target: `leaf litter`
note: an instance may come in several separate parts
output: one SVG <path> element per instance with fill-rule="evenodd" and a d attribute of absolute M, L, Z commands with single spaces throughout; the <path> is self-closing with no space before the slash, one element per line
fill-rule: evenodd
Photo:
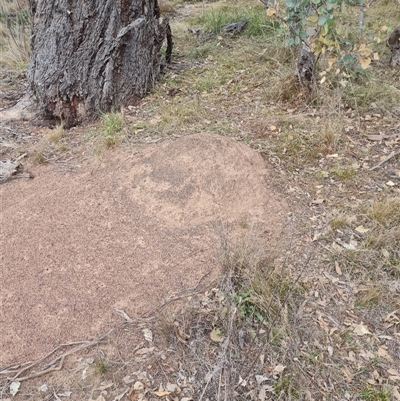
<path fill-rule="evenodd" d="M 294 293 L 282 298 L 286 286 L 277 286 L 270 303 L 261 309 L 264 320 L 260 320 L 253 309 L 255 296 L 244 306 L 226 296 L 238 290 L 234 283 L 240 276 L 224 280 L 200 294 L 193 294 L 183 308 L 160 314 L 151 322 L 128 318 L 106 340 L 106 344 L 93 342 L 88 349 L 77 349 L 63 358 L 58 356 L 62 371 L 57 371 L 56 358 L 45 363 L 10 367 L 0 370 L 0 377 L 5 378 L 1 396 L 28 397 L 23 385 L 35 382 L 36 389 L 42 389 L 45 397 L 80 399 L 80 388 L 86 388 L 91 400 L 150 400 L 156 397 L 167 400 L 220 399 L 227 393 L 233 399 L 303 399 L 358 400 L 366 389 L 387 391 L 395 400 L 400 400 L 399 386 L 400 374 L 400 303 L 399 270 L 392 266 L 400 256 L 398 237 L 386 237 L 383 247 L 379 241 L 399 224 L 395 218 L 386 222 L 377 222 L 364 207 L 374 201 L 399 196 L 399 132 L 390 116 L 369 112 L 357 120 L 350 107 L 341 139 L 347 138 L 346 149 L 319 148 L 315 164 L 308 159 L 300 159 L 312 146 L 299 143 L 296 158 L 289 147 L 298 139 L 293 134 L 296 130 L 304 135 L 302 125 L 313 126 L 316 117 L 300 113 L 294 118 L 298 105 L 293 106 L 290 117 L 281 116 L 282 122 L 268 116 L 260 129 L 260 115 L 249 116 L 239 108 L 233 112 L 228 126 L 235 130 L 238 140 L 245 140 L 260 151 L 274 170 L 282 188 L 290 187 L 287 194 L 296 198 L 293 204 L 299 223 L 295 228 L 290 248 L 281 248 L 275 260 L 283 260 L 292 277 L 286 284 L 283 275 L 278 282 L 289 286 Z M 354 220 L 334 225 L 328 221 L 333 208 L 356 215 Z M 100 349 L 106 356 L 112 371 L 99 376 L 96 367 Z M 261 89 L 256 87 L 249 97 L 244 90 L 241 96 L 256 109 L 260 107 Z M 380 284 L 385 290 L 369 303 L 359 296 Z M 318 255 L 311 259 L 299 257 L 314 247 L 318 247 Z M 279 142 L 286 127 L 293 132 L 287 142 Z M 157 115 L 149 123 L 157 129 L 164 117 Z M 274 321 L 270 308 L 276 300 L 279 318 Z M 152 114 L 145 104 L 134 113 Z M 303 223 L 307 228 L 310 221 L 312 234 L 300 229 Z M 72 380 L 66 383 L 63 377 L 67 368 Z M 206 125 L 210 126 L 214 111 L 210 110 Z M 293 278 L 299 269 L 303 272 L 297 283 Z M 354 169 L 357 175 L 350 181 L 346 177 Z M 239 80 L 232 80 L 228 86 L 238 85 Z M 261 140 L 266 135 L 273 136 L 270 141 Z M 53 392 L 50 376 L 58 391 Z M 226 102 L 221 91 L 219 102 Z M 276 112 L 276 106 L 272 102 L 269 107 Z M 346 169 L 338 169 L 338 160 Z M 316 133 L 306 132 L 311 139 Z"/>

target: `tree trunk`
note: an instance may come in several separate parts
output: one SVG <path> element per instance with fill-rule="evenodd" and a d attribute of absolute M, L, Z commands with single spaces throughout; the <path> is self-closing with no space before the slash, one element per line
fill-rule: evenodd
<path fill-rule="evenodd" d="M 387 40 L 387 45 L 390 47 L 391 51 L 391 57 L 389 63 L 392 67 L 400 66 L 400 27 L 397 27 L 392 33 Z"/>
<path fill-rule="evenodd" d="M 85 118 L 123 106 L 136 103 L 154 84 L 160 72 L 161 56 L 161 47 L 166 36 L 168 21 L 160 19 L 157 0 L 30 0 L 32 24 L 31 55 L 28 77 L 30 95 L 34 98 L 40 112 L 46 117 L 60 120 L 68 127 L 78 124 Z"/>
<path fill-rule="evenodd" d="M 307 42 L 303 42 L 300 51 L 297 61 L 296 69 L 295 74 L 298 78 L 301 85 L 302 86 L 310 90 L 312 89 L 312 85 L 315 81 L 315 77 L 314 75 L 316 59 L 314 54 L 311 49 Z"/>

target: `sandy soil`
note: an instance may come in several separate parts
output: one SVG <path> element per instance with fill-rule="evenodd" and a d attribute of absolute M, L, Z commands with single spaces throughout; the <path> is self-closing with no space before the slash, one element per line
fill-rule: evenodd
<path fill-rule="evenodd" d="M 287 212 L 286 203 L 268 186 L 268 171 L 260 155 L 243 144 L 227 138 L 205 134 L 196 134 L 130 151 L 119 150 L 107 153 L 101 162 L 91 164 L 78 173 L 57 173 L 49 166 L 38 169 L 33 180 L 12 180 L 0 186 L 1 218 L 0 366 L 39 357 L 63 342 L 86 339 L 104 333 L 110 327 L 113 310 L 121 309 L 133 317 L 158 306 L 167 295 L 195 285 L 204 274 L 211 272 L 210 277 L 217 277 L 219 270 L 218 251 L 222 233 L 251 229 L 257 231 L 257 236 L 265 239 L 278 232 Z"/>

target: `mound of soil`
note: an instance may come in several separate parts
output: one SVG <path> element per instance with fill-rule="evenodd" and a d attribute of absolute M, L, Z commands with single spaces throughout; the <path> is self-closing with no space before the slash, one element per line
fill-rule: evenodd
<path fill-rule="evenodd" d="M 34 180 L 12 180 L 0 186 L 1 210 L 2 266 L 1 270 L 0 313 L 0 365 L 39 357 L 60 343 L 91 338 L 108 331 L 113 310 L 122 309 L 132 317 L 158 306 L 167 295 L 195 285 L 201 277 L 210 271 L 210 278 L 219 274 L 218 249 L 223 229 L 235 231 L 254 229 L 265 238 L 278 231 L 287 210 L 286 204 L 268 187 L 268 172 L 261 156 L 243 144 L 227 138 L 205 134 L 196 134 L 129 152 L 120 150 L 108 154 L 101 164 L 84 168 L 82 172 L 61 174 L 53 171 L 51 166 L 39 169 Z"/>

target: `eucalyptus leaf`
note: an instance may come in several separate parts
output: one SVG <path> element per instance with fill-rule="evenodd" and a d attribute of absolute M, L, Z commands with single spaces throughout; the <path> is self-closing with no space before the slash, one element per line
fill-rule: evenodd
<path fill-rule="evenodd" d="M 322 15 L 318 18 L 318 22 L 317 22 L 319 26 L 322 26 L 326 24 L 324 23 L 326 23 L 328 19 L 327 16 L 323 15 Z"/>
<path fill-rule="evenodd" d="M 10 391 L 10 393 L 13 397 L 14 396 L 18 393 L 20 386 L 21 383 L 17 381 L 13 382 L 12 382 L 9 387 Z"/>

